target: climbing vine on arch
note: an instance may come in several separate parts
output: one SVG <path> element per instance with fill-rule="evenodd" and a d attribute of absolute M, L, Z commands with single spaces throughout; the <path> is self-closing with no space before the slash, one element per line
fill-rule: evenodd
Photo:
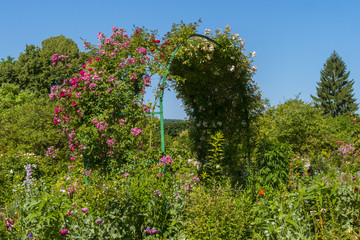
<path fill-rule="evenodd" d="M 239 34 L 231 34 L 231 26 L 226 26 L 225 30 L 218 29 L 213 33 L 209 30 L 205 30 L 205 36 L 214 40 L 217 43 L 198 37 L 189 39 L 190 33 L 197 29 L 191 24 L 187 26 L 180 24 L 173 26 L 172 32 L 167 35 L 167 39 L 178 39 L 182 40 L 182 46 L 171 64 L 170 72 L 172 78 L 176 79 L 172 84 L 185 106 L 185 110 L 194 124 L 190 132 L 192 138 L 194 142 L 194 149 L 203 164 L 211 164 L 209 155 L 211 136 L 220 131 L 224 134 L 224 157 L 222 167 L 230 173 L 237 174 L 243 169 L 244 161 L 239 161 L 239 157 L 244 156 L 249 152 L 251 145 L 251 138 L 253 134 L 252 122 L 257 118 L 262 109 L 261 95 L 255 82 L 253 76 L 257 68 L 252 65 L 255 52 L 245 55 L 244 39 L 239 38 Z"/>

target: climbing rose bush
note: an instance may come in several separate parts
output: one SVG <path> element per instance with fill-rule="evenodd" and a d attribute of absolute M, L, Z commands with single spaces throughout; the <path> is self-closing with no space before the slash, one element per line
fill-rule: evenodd
<path fill-rule="evenodd" d="M 139 149 L 141 140 L 141 129 L 147 120 L 146 113 L 150 112 L 149 107 L 142 102 L 146 89 L 151 83 L 153 74 L 157 72 L 159 64 L 153 50 L 158 48 L 158 41 L 154 35 L 141 28 L 137 28 L 129 35 L 124 29 L 113 27 L 111 36 L 107 37 L 102 33 L 98 33 L 99 44 L 95 46 L 85 41 L 84 45 L 93 54 L 93 58 L 89 59 L 71 79 L 64 79 L 63 83 L 52 87 L 49 97 L 59 104 L 54 111 L 53 123 L 57 125 L 68 137 L 68 155 L 70 161 L 78 161 L 86 157 L 87 164 L 101 164 L 108 167 L 112 163 L 129 161 L 128 150 L 133 149 Z M 55 61 L 61 61 L 67 56 L 59 56 L 55 54 L 51 60 Z"/>

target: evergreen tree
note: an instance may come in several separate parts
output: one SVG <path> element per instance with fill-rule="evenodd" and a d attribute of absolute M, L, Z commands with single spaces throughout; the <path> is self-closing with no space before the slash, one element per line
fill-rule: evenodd
<path fill-rule="evenodd" d="M 352 113 L 358 109 L 358 104 L 354 102 L 357 100 L 354 97 L 353 88 L 354 80 L 348 80 L 350 72 L 346 72 L 346 66 L 344 62 L 340 56 L 334 51 L 326 61 L 323 68 L 320 73 L 321 73 L 320 82 L 318 82 L 317 93 L 317 97 L 311 95 L 312 99 L 315 101 L 315 105 L 323 110 L 324 114 L 329 114 L 333 117 L 343 114 L 348 113 Z"/>

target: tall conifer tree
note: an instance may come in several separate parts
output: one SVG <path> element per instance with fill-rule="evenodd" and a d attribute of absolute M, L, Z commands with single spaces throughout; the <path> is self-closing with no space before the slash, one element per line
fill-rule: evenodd
<path fill-rule="evenodd" d="M 358 109 L 358 104 L 354 102 L 357 100 L 354 97 L 353 88 L 354 80 L 348 80 L 350 72 L 346 72 L 346 66 L 344 62 L 340 56 L 334 51 L 326 61 L 323 68 L 320 73 L 321 73 L 320 81 L 318 82 L 317 93 L 317 97 L 310 95 L 315 102 L 315 106 L 319 107 L 323 110 L 324 114 L 329 114 L 333 117 L 343 114 L 348 113 L 352 113 Z"/>

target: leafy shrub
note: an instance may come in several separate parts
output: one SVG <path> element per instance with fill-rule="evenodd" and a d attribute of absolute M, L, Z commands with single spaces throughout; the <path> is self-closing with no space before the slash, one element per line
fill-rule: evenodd
<path fill-rule="evenodd" d="M 282 184 L 287 185 L 289 180 L 288 174 L 289 170 L 289 160 L 292 154 L 291 146 L 285 143 L 281 143 L 277 141 L 271 141 L 264 139 L 260 144 L 258 150 L 256 166 L 257 171 L 256 175 L 261 184 L 266 185 L 273 187 L 278 187 Z"/>
<path fill-rule="evenodd" d="M 187 209 L 185 213 L 185 230 L 186 236 L 190 239 L 245 239 L 245 238 L 249 224 L 248 220 L 249 214 L 249 199 L 238 191 L 233 191 L 229 185 L 221 186 L 215 184 L 209 188 L 201 187 L 191 193 L 187 202 Z"/>

